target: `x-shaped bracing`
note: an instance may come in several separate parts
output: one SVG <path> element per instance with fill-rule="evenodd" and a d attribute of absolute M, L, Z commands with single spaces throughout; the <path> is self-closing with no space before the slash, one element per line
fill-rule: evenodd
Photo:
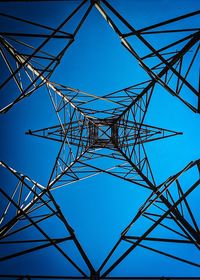
<path fill-rule="evenodd" d="M 200 33 L 199 28 L 171 29 L 166 30 L 165 27 L 182 20 L 194 17 L 200 15 L 200 10 L 187 14 L 150 26 L 137 30 L 120 15 L 118 11 L 111 6 L 109 2 L 105 0 L 99 1 L 88 1 L 84 0 L 76 8 L 56 29 L 49 28 L 45 26 L 40 25 L 41 28 L 53 31 L 47 37 L 30 55 L 19 53 L 16 49 L 12 47 L 9 41 L 16 40 L 19 45 L 24 43 L 15 38 L 21 36 L 28 36 L 28 34 L 10 34 L 5 32 L 1 34 L 0 40 L 1 46 L 1 54 L 11 74 L 0 86 L 2 88 L 13 78 L 17 86 L 20 91 L 20 95 L 8 105 L 1 109 L 1 112 L 7 112 L 12 106 L 25 97 L 30 95 L 40 86 L 46 83 L 51 74 L 53 73 L 67 49 L 71 46 L 77 33 L 91 11 L 93 6 L 97 9 L 119 37 L 123 46 L 129 51 L 138 62 L 145 72 L 150 76 L 151 80 L 147 88 L 140 94 L 143 95 L 153 86 L 158 83 L 173 95 L 180 99 L 185 105 L 195 112 L 199 112 L 199 82 L 197 87 L 189 80 L 190 72 L 196 67 L 195 61 L 199 60 L 199 43 Z M 157 49 L 150 44 L 146 38 L 149 34 L 153 36 L 160 36 L 169 33 L 182 33 L 187 35 L 176 41 L 172 42 Z M 43 52 L 43 47 L 57 36 L 69 40 L 68 44 L 55 56 Z M 63 32 L 62 28 L 66 26 L 78 12 L 82 12 L 83 15 L 76 28 L 70 33 Z M 27 76 L 30 81 L 23 88 L 20 79 L 20 70 L 24 69 Z M 146 51 L 140 54 L 140 49 L 133 48 L 131 39 L 138 40 Z M 38 24 L 7 15 L 1 13 L 1 16 L 24 22 L 38 27 Z M 39 62 L 33 65 L 32 58 L 50 62 L 42 66 L 42 69 L 39 69 Z M 12 65 L 9 61 L 8 56 L 10 56 L 17 62 L 17 68 L 13 70 Z M 196 100 L 194 105 L 190 100 L 191 94 L 195 96 Z M 196 79 L 199 80 L 199 69 L 196 70 Z M 187 54 L 191 51 L 195 52 L 188 59 Z M 34 73 L 33 80 L 30 76 L 29 70 Z M 125 27 L 129 32 L 123 32 Z M 149 63 L 149 58 L 155 63 Z M 38 86 L 35 83 L 41 81 Z M 113 18 L 117 18 L 117 23 Z M 35 37 L 33 33 L 30 37 Z M 184 95 L 187 90 L 187 96 Z M 86 10 L 82 11 L 83 7 Z M 41 36 L 44 34 L 37 34 Z"/>

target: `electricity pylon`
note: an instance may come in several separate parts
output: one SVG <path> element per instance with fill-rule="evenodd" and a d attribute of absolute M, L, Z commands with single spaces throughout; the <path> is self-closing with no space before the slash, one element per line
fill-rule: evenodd
<path fill-rule="evenodd" d="M 199 175 L 200 165 L 199 160 L 190 162 L 185 168 L 159 185 L 156 184 L 151 166 L 145 149 L 146 143 L 161 140 L 182 133 L 145 123 L 145 117 L 157 84 L 179 99 L 194 112 L 200 113 L 199 92 L 200 85 L 199 72 L 200 27 L 196 26 L 180 29 L 172 27 L 184 20 L 199 16 L 200 10 L 137 30 L 111 5 L 112 1 L 85 0 L 78 3 L 76 7 L 56 29 L 2 13 L 1 17 L 41 29 L 40 33 L 28 33 L 0 32 L 0 53 L 10 75 L 0 84 L 1 90 L 13 81 L 20 94 L 1 109 L 1 113 L 6 113 L 17 103 L 42 86 L 48 91 L 58 122 L 36 130 L 28 130 L 26 134 L 57 142 L 60 146 L 48 183 L 44 186 L 10 167 L 1 160 L 1 166 L 11 173 L 18 182 L 9 193 L 1 187 L 0 191 L 4 207 L 1 216 L 0 244 L 17 245 L 17 250 L 4 254 L 0 260 L 5 261 L 52 246 L 73 266 L 80 276 L 67 275 L 60 279 L 69 279 L 73 278 L 97 280 L 110 278 L 110 273 L 132 252 L 139 247 L 158 253 L 167 257 L 196 267 L 200 266 L 192 257 L 179 257 L 174 250 L 169 251 L 160 249 L 162 243 L 176 244 L 182 246 L 192 245 L 199 251 L 200 238 L 198 220 L 187 197 L 198 188 L 200 182 Z M 95 268 L 77 238 L 75 232 L 69 224 L 51 191 L 103 173 L 109 174 L 145 189 L 149 194 L 130 223 L 123 231 L 118 241 L 109 253 L 99 268 Z M 56 83 L 50 79 L 58 65 L 62 62 L 62 58 L 75 39 L 77 33 L 93 9 L 97 10 L 109 24 L 119 38 L 122 44 L 139 63 L 136 67 L 140 67 L 148 74 L 149 79 L 103 96 L 99 96 Z M 73 259 L 68 251 L 59 244 L 71 243 L 79 258 L 79 262 Z M 0 278 L 30 279 L 48 277 L 48 276 L 1 275 Z M 162 43 L 163 35 L 172 33 L 181 34 L 175 41 L 170 38 Z M 124 243 L 130 245 L 122 254 L 116 256 L 116 250 Z M 22 233 L 27 229 L 34 233 L 35 239 L 26 239 Z M 47 233 L 47 225 L 52 228 L 55 223 L 59 226 L 59 232 Z M 53 53 L 49 43 L 55 40 L 60 41 Z M 152 43 L 154 38 L 161 38 L 159 47 L 149 42 L 150 35 Z M 139 223 L 144 224 L 143 232 L 138 232 L 134 225 Z M 64 30 L 72 23 L 76 22 L 73 31 Z M 183 184 L 184 176 L 191 178 L 189 183 Z M 30 38 L 33 45 L 27 44 L 26 38 Z M 24 249 L 24 244 L 29 244 L 29 248 Z M 127 278 L 119 275 L 121 279 Z"/>

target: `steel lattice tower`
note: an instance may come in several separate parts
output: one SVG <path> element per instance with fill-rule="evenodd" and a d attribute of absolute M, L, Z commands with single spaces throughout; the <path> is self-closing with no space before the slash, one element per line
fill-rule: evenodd
<path fill-rule="evenodd" d="M 17 32 L 4 30 L 0 32 L 0 48 L 1 64 L 6 74 L 0 81 L 1 91 L 8 89 L 10 84 L 15 85 L 15 96 L 11 95 L 1 107 L 0 112 L 7 115 L 11 109 L 26 98 L 32 95 L 39 89 L 47 92 L 57 120 L 53 126 L 50 122 L 46 127 L 28 130 L 26 134 L 59 144 L 59 151 L 55 159 L 46 185 L 36 181 L 11 167 L 2 160 L 0 164 L 2 169 L 12 176 L 12 193 L 3 185 L 0 190 L 2 204 L 0 216 L 0 246 L 16 245 L 14 249 L 3 249 L 0 259 L 3 265 L 6 261 L 51 247 L 55 248 L 63 258 L 73 266 L 78 274 L 61 276 L 43 275 L 19 275 L 10 272 L 6 275 L 0 275 L 1 279 L 89 279 L 93 280 L 106 279 L 138 279 L 135 274 L 129 277 L 121 275 L 113 276 L 112 272 L 137 248 L 142 248 L 183 263 L 200 268 L 200 263 L 194 261 L 189 254 L 188 258 L 177 256 L 175 252 L 161 250 L 159 244 L 192 245 L 199 253 L 200 243 L 199 218 L 192 209 L 192 201 L 188 198 L 200 185 L 200 160 L 193 160 L 178 172 L 159 184 L 156 183 L 146 148 L 146 143 L 150 142 L 165 141 L 165 138 L 181 135 L 183 133 L 156 126 L 145 119 L 157 85 L 183 103 L 194 113 L 200 113 L 200 50 L 200 26 L 182 26 L 182 21 L 199 18 L 200 10 L 189 13 L 139 29 L 130 24 L 115 7 L 112 0 L 84 0 L 76 2 L 75 8 L 69 12 L 63 22 L 55 28 L 1 12 L 0 18 L 7 22 L 28 26 L 28 32 Z M 87 253 L 76 234 L 76 229 L 72 228 L 52 191 L 103 173 L 110 175 L 146 190 L 148 195 L 137 210 L 129 224 L 125 227 L 114 246 L 107 255 L 99 268 L 95 268 Z M 79 32 L 94 8 L 108 24 L 140 69 L 148 75 L 148 79 L 137 82 L 130 86 L 101 96 L 85 92 L 53 81 L 52 77 L 75 41 Z M 65 241 L 75 248 L 78 255 L 78 262 L 62 245 Z M 25 229 L 33 232 L 34 237 L 25 239 L 22 233 Z M 52 234 L 54 225 L 61 229 L 61 236 Z M 120 246 L 126 243 L 126 250 L 115 255 Z M 164 34 L 174 34 L 171 40 L 162 40 Z M 167 278 L 155 277 L 151 279 L 178 279 L 175 277 Z M 137 231 L 138 224 L 144 226 L 143 230 Z M 46 228 L 50 222 L 52 233 Z M 19 246 L 29 244 L 28 248 Z M 157 232 L 153 237 L 152 232 Z M 37 0 L 33 1 L 37 5 Z"/>

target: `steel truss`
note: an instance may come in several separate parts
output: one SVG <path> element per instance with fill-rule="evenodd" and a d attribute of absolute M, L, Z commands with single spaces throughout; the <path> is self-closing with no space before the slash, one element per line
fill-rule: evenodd
<path fill-rule="evenodd" d="M 164 256 L 200 268 L 200 263 L 195 262 L 189 257 L 180 257 L 173 251 L 161 250 L 157 244 L 176 244 L 182 246 L 194 246 L 198 252 L 200 247 L 199 223 L 187 197 L 196 190 L 200 183 L 200 160 L 192 161 L 179 172 L 169 178 L 160 185 L 156 184 L 145 147 L 146 143 L 165 139 L 182 133 L 148 124 L 144 122 L 155 87 L 158 84 L 182 102 L 194 112 L 200 113 L 199 95 L 200 79 L 199 61 L 200 57 L 200 27 L 179 29 L 173 28 L 173 24 L 199 16 L 200 10 L 187 14 L 137 30 L 111 5 L 112 0 L 90 1 L 84 0 L 78 2 L 76 7 L 56 29 L 51 27 L 2 13 L 1 17 L 42 30 L 37 33 L 17 33 L 4 31 L 0 31 L 0 48 L 1 62 L 6 64 L 8 76 L 1 82 L 0 89 L 6 88 L 9 83 L 14 83 L 19 93 L 17 97 L 1 108 L 1 113 L 6 113 L 17 103 L 43 86 L 47 92 L 57 117 L 57 123 L 40 129 L 26 131 L 28 135 L 38 137 L 57 142 L 60 146 L 48 183 L 44 186 L 1 161 L 0 165 L 15 177 L 16 183 L 11 193 L 1 188 L 0 193 L 4 208 L 0 218 L 0 245 L 15 245 L 15 249 L 6 253 L 0 258 L 1 262 L 53 246 L 76 270 L 81 276 L 1 275 L 3 279 L 109 279 L 197 279 L 200 278 L 154 277 L 109 277 L 114 269 L 131 253 L 138 247 L 155 252 Z M 147 189 L 149 196 L 142 204 L 130 223 L 123 231 L 118 241 L 98 269 L 95 269 L 54 197 L 51 191 L 94 176 L 105 173 L 127 181 L 131 184 Z M 139 65 L 148 75 L 149 79 L 120 90 L 101 96 L 92 94 L 53 82 L 51 77 L 68 49 L 72 45 L 79 30 L 86 20 L 92 9 L 96 9 L 108 23 L 119 38 L 123 46 L 128 50 Z M 177 33 L 179 39 L 157 47 L 150 43 L 149 36 L 157 38 L 168 33 Z M 76 263 L 61 245 L 69 242 L 80 256 L 83 266 Z M 58 236 L 48 232 L 45 225 L 59 224 L 62 234 Z M 59 48 L 52 53 L 48 44 L 56 39 L 60 41 Z M 27 229 L 35 233 L 35 239 L 23 239 L 23 231 Z M 77 14 L 75 29 L 71 31 L 64 31 Z M 128 247 L 121 255 L 116 255 L 118 248 L 125 243 Z M 144 224 L 143 232 L 138 232 L 134 226 L 139 223 Z M 144 48 L 133 47 L 135 42 L 139 42 Z M 32 45 L 26 43 L 26 38 L 31 38 Z M 158 231 L 169 233 L 159 236 Z M 185 178 L 190 178 L 190 182 L 184 183 Z M 195 84 L 192 76 L 196 75 Z M 30 245 L 24 250 L 26 244 Z"/>

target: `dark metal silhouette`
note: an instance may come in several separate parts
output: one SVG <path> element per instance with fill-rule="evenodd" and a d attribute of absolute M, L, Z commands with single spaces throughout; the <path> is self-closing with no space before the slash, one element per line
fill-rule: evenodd
<path fill-rule="evenodd" d="M 138 247 L 158 253 L 167 257 L 200 268 L 200 263 L 195 262 L 192 258 L 179 257 L 174 251 L 170 252 L 160 249 L 157 244 L 167 243 L 181 245 L 193 245 L 198 251 L 200 247 L 199 221 L 192 209 L 188 196 L 197 189 L 200 183 L 200 160 L 193 161 L 180 171 L 159 185 L 156 184 L 145 147 L 147 142 L 163 140 L 168 137 L 180 135 L 181 133 L 147 124 L 144 121 L 154 91 L 157 84 L 179 99 L 194 112 L 200 113 L 199 95 L 200 81 L 199 63 L 200 59 L 200 28 L 195 26 L 181 29 L 170 27 L 175 23 L 179 22 L 180 26 L 182 20 L 199 16 L 200 10 L 171 19 L 137 30 L 111 5 L 112 1 L 86 1 L 77 1 L 77 6 L 56 29 L 38 23 L 1 13 L 1 17 L 41 29 L 41 33 L 11 32 L 0 32 L 0 54 L 9 75 L 2 81 L 0 86 L 2 90 L 13 81 L 20 95 L 1 108 L 1 113 L 6 113 L 18 102 L 34 93 L 40 87 L 46 87 L 56 115 L 58 122 L 53 125 L 49 124 L 44 128 L 26 131 L 28 135 L 40 137 L 60 144 L 60 148 L 46 187 L 10 167 L 5 163 L 1 161 L 0 165 L 16 178 L 17 183 L 10 193 L 1 187 L 0 193 L 4 208 L 0 218 L 0 244 L 17 244 L 18 250 L 3 254 L 0 260 L 4 261 L 52 246 L 76 269 L 80 276 L 8 275 L 0 275 L 1 279 L 89 279 L 93 280 L 106 279 L 178 279 L 177 277 L 110 277 L 114 269 L 131 253 Z M 95 269 L 81 245 L 53 195 L 52 190 L 65 186 L 101 173 L 106 173 L 147 189 L 149 196 L 143 203 L 129 225 L 125 228 L 116 244 L 105 259 L 99 269 Z M 101 96 L 87 93 L 52 81 L 51 77 L 68 49 L 72 45 L 79 30 L 86 20 L 92 9 L 97 9 L 118 36 L 122 44 L 138 62 L 140 67 L 148 74 L 149 79 L 123 89 Z M 149 43 L 148 36 L 157 38 L 167 33 L 183 34 L 177 41 L 171 41 L 167 44 L 161 42 L 158 49 Z M 85 268 L 76 263 L 60 245 L 65 242 L 72 244 L 83 263 Z M 46 221 L 50 226 L 56 223 L 64 230 L 61 236 L 54 236 L 48 233 L 45 226 Z M 82 14 L 74 30 L 69 33 L 62 30 L 78 12 Z M 64 42 L 64 46 L 53 53 L 46 51 L 50 42 L 55 39 Z M 29 229 L 36 232 L 35 239 L 23 239 L 23 231 Z M 119 255 L 115 256 L 117 249 L 124 243 L 129 244 L 129 248 Z M 133 226 L 137 223 L 144 224 L 143 232 L 138 232 Z M 31 38 L 33 45 L 27 45 L 23 38 Z M 144 48 L 134 47 L 133 41 L 138 41 Z M 166 235 L 158 236 L 157 231 L 165 229 Z M 184 176 L 191 179 L 189 183 L 183 184 Z M 20 248 L 21 244 L 30 244 L 28 249 Z M 180 279 L 199 279 L 194 277 L 185 278 Z M 98 163 L 103 160 L 105 167 Z M 128 32 L 124 33 L 124 26 Z M 41 43 L 36 47 L 39 39 Z"/>

